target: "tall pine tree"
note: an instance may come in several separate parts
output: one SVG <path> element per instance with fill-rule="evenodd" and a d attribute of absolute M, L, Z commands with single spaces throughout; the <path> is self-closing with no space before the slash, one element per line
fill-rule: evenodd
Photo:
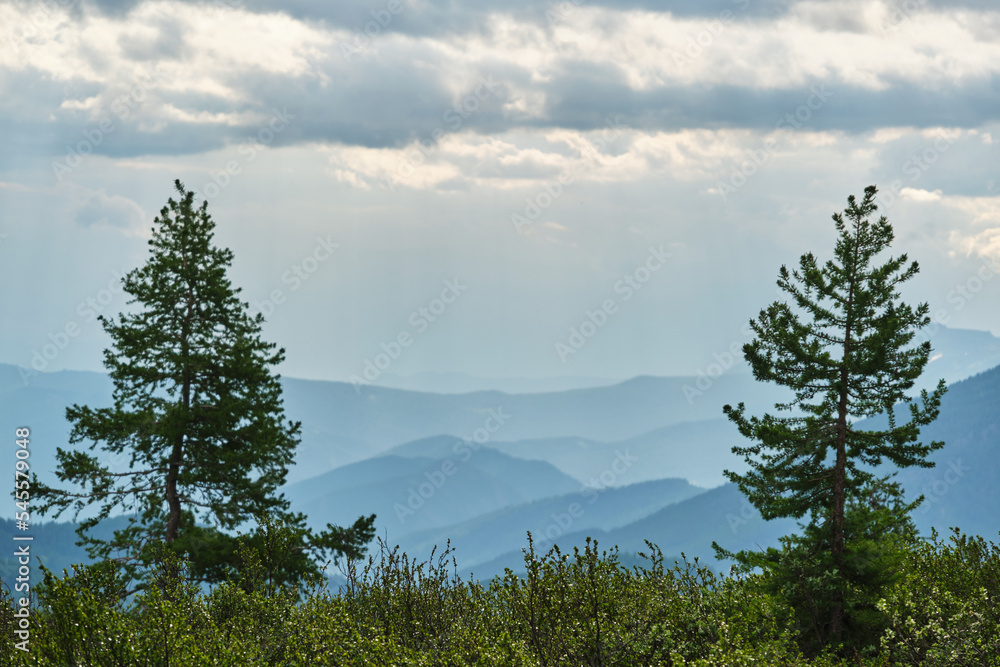
<path fill-rule="evenodd" d="M 811 252 L 802 256 L 797 270 L 780 269 L 778 287 L 790 296 L 790 303 L 776 301 L 749 323 L 756 338 L 742 348 L 756 380 L 789 387 L 795 399 L 774 407 L 790 416 L 746 417 L 744 404 L 724 406 L 724 412 L 753 444 L 732 449 L 745 458 L 750 468 L 746 474 L 726 473 L 767 520 L 781 517 L 810 518 L 803 537 L 786 542 L 785 569 L 792 567 L 789 547 L 794 545 L 807 562 L 821 563 L 824 571 L 811 574 L 832 581 L 823 606 L 828 618 L 814 624 L 821 641 L 841 642 L 845 628 L 845 597 L 867 558 L 861 554 L 862 546 L 871 555 L 871 540 L 910 527 L 909 513 L 918 503 L 902 503 L 902 488 L 877 475 L 875 467 L 888 462 L 899 468 L 911 466 L 932 467 L 926 456 L 944 443 L 918 443 L 919 429 L 936 418 L 945 386 L 943 379 L 932 394 L 922 390 L 919 405 L 906 396 L 928 361 L 931 344 L 911 345 L 916 331 L 930 323 L 926 302 L 914 308 L 901 302 L 898 287 L 918 273 L 918 265 L 904 254 L 878 263 L 875 258 L 893 242 L 893 229 L 883 216 L 873 223 L 876 188 L 870 185 L 859 203 L 850 195 L 845 212 L 833 216 L 839 236 L 832 259 L 821 266 Z M 750 551 L 735 555 L 743 564 L 769 568 L 778 579 L 803 578 L 787 576 L 776 550 L 767 559 Z M 857 420 L 885 413 L 889 424 L 883 431 L 857 429 Z M 898 425 L 896 418 L 900 403 L 908 403 L 908 420 Z"/>
<path fill-rule="evenodd" d="M 320 571 L 311 557 L 359 556 L 373 535 L 373 516 L 361 518 L 348 529 L 330 526 L 319 535 L 305 528 L 305 517 L 291 512 L 288 501 L 278 491 L 295 454 L 300 426 L 285 419 L 279 377 L 269 370 L 284 359 L 284 350 L 260 339 L 263 315 L 250 316 L 227 276 L 234 253 L 213 246 L 214 222 L 207 210 L 207 201 L 196 207 L 193 194 L 176 181 L 179 200 L 170 199 L 154 222 L 149 260 L 122 279 L 135 312 L 101 320 L 114 345 L 104 353 L 104 362 L 114 385 L 113 406 L 101 408 L 75 405 L 66 410 L 72 428 L 69 444 L 89 446 L 57 451 L 57 478 L 76 487 L 68 490 L 45 487 L 36 480 L 35 495 L 43 501 L 41 511 L 74 509 L 77 517 L 86 509 L 91 516 L 82 521 L 78 533 L 93 558 L 118 560 L 134 575 L 138 564 L 149 561 L 162 545 L 189 558 L 192 578 L 212 582 L 225 578 L 238 566 L 237 541 L 231 533 L 255 517 L 282 522 L 295 538 L 274 579 L 291 582 Z M 117 511 L 128 515 L 128 524 L 107 541 L 93 537 L 91 529 Z M 130 460 L 129 470 L 116 473 L 91 452 L 99 445 L 103 452 Z"/>

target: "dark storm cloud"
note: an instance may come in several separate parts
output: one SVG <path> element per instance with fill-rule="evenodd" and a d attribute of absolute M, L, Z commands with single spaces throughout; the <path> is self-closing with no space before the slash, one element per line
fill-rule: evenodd
<path fill-rule="evenodd" d="M 433 36 L 474 33 L 483 29 L 490 14 L 502 13 L 541 25 L 557 24 L 576 8 L 602 8 L 617 11 L 637 10 L 667 14 L 688 19 L 714 19 L 729 11 L 732 19 L 752 21 L 779 18 L 795 6 L 797 0 L 678 0 L 671 2 L 660 0 L 555 0 L 551 2 L 532 0 L 491 0 L 461 3 L 454 0 L 429 0 L 418 10 L 399 0 L 404 8 L 379 27 L 379 31 L 396 32 L 413 36 Z M 231 7 L 258 13 L 280 12 L 301 20 L 317 22 L 333 27 L 361 32 L 372 21 L 386 16 L 385 12 L 394 0 L 342 0 L 334 3 L 317 0 L 184 0 L 194 8 Z M 899 0 L 887 4 L 900 21 L 924 11 L 966 9 L 976 11 L 996 10 L 995 0 Z M 81 7 L 120 18 L 142 3 L 142 0 L 59 0 L 65 5 L 74 5 L 79 16 Z M 831 25 L 832 29 L 846 26 Z"/>
<path fill-rule="evenodd" d="M 927 87 L 921 80 L 879 78 L 889 84 L 881 91 L 849 85 L 835 76 L 794 86 L 767 87 L 759 80 L 742 85 L 701 82 L 663 85 L 640 90 L 628 86 L 620 63 L 567 61 L 549 65 L 541 81 L 533 68 L 474 55 L 476 72 L 469 72 L 439 48 L 414 41 L 385 40 L 376 51 L 346 58 L 337 43 L 320 55 L 310 55 L 307 74 L 293 75 L 228 64 L 212 71 L 217 92 L 192 92 L 182 86 L 154 85 L 125 117 L 117 111 L 110 93 L 100 98 L 98 109 L 63 107 L 64 100 L 85 100 L 102 94 L 102 85 L 73 76 L 57 78 L 30 68 L 15 72 L 0 70 L 0 89 L 19 93 L 0 97 L 0 121 L 17 130 L 6 144 L 12 152 L 58 156 L 88 136 L 100 122 L 110 121 L 113 128 L 91 146 L 93 153 L 115 156 L 200 153 L 256 138 L 276 111 L 295 117 L 269 140 L 274 146 L 319 142 L 376 147 L 397 147 L 459 130 L 491 135 L 524 128 L 602 129 L 614 117 L 624 126 L 649 131 L 672 131 L 695 128 L 745 128 L 768 131 L 784 121 L 784 127 L 861 133 L 887 126 L 976 128 L 1000 118 L 1000 73 Z M 439 30 L 482 31 L 489 6 L 435 2 L 419 13 L 408 7 L 391 18 L 389 29 L 425 31 L 440 14 Z M 176 19 L 158 18 L 156 39 L 118 38 L 126 59 L 135 63 L 171 62 L 187 53 L 185 31 Z M 787 1 L 645 3 L 605 0 L 602 6 L 624 9 L 638 7 L 689 15 L 699 11 L 709 17 L 731 8 L 735 17 L 781 14 L 790 6 Z M 320 3 L 297 1 L 281 4 L 281 11 L 349 26 L 362 26 L 390 4 L 375 0 L 371 3 Z M 82 11 L 101 10 L 118 16 L 126 13 L 137 4 L 126 0 L 87 0 Z M 502 6 L 513 13 L 536 12 L 544 22 L 545 5 L 516 0 Z M 109 56 L 92 50 L 80 53 L 100 71 L 111 70 L 102 60 Z M 246 8 L 260 12 L 278 6 L 261 0 L 246 0 Z M 520 95 L 532 96 L 531 112 L 515 110 Z M 772 55 L 778 63 L 789 56 L 779 50 Z M 919 10 L 929 4 L 915 0 Z M 227 0 L 196 5 L 226 4 Z M 457 68 L 465 79 L 455 80 Z"/>
<path fill-rule="evenodd" d="M 682 0 L 675 2 L 648 0 L 588 0 L 541 2 L 534 0 L 492 0 L 460 3 L 453 0 L 431 0 L 417 10 L 400 0 L 404 8 L 387 21 L 385 12 L 393 0 L 383 0 L 323 2 L 316 0 L 187 0 L 194 7 L 236 7 L 259 13 L 280 12 L 301 20 L 320 22 L 328 26 L 351 30 L 364 31 L 367 23 L 380 18 L 387 23 L 384 30 L 417 36 L 425 36 L 476 32 L 484 26 L 489 15 L 499 13 L 513 15 L 519 19 L 545 25 L 556 23 L 577 8 L 602 8 L 619 11 L 638 10 L 670 14 L 687 18 L 701 17 L 714 18 L 727 11 L 737 18 L 774 18 L 786 12 L 794 0 Z M 85 0 L 82 4 L 86 9 L 117 17 L 123 16 L 140 4 L 142 0 Z"/>
<path fill-rule="evenodd" d="M 548 91 L 552 99 L 547 124 L 583 129 L 597 128 L 608 114 L 625 114 L 630 126 L 646 130 L 672 130 L 702 127 L 735 127 L 771 130 L 784 119 L 783 126 L 796 128 L 796 122 L 809 129 L 863 132 L 887 126 L 929 127 L 934 126 L 976 127 L 1000 118 L 1000 94 L 990 81 L 929 91 L 910 82 L 898 82 L 881 91 L 847 86 L 837 81 L 821 81 L 795 88 L 767 90 L 729 85 L 694 85 L 666 87 L 648 91 L 635 91 L 609 75 L 591 77 L 568 77 L 549 85 Z"/>
<path fill-rule="evenodd" d="M 503 132 L 512 126 L 502 118 L 500 106 L 509 96 L 498 78 L 488 74 L 470 82 L 465 93 L 456 101 L 436 73 L 422 69 L 407 70 L 372 62 L 361 71 L 333 72 L 330 84 L 322 85 L 315 79 L 258 73 L 222 81 L 253 102 L 234 103 L 214 95 L 151 89 L 143 102 L 132 102 L 126 117 L 121 103 L 96 113 L 59 109 L 67 85 L 35 71 L 26 71 L 17 78 L 32 81 L 38 94 L 32 98 L 33 109 L 22 108 L 4 115 L 17 122 L 24 150 L 60 156 L 83 140 L 93 153 L 118 157 L 152 154 L 193 154 L 251 140 L 263 130 L 271 147 L 319 140 L 373 147 L 402 146 L 414 140 L 429 141 L 437 133 L 469 129 L 485 132 Z M 165 103 L 188 114 L 254 113 L 263 121 L 221 126 L 211 122 L 171 121 L 156 117 L 157 107 Z M 290 123 L 273 137 L 265 131 L 274 112 L 290 115 Z M 52 123 L 45 117 L 50 113 L 59 113 L 60 123 Z M 141 128 L 165 123 L 164 127 L 152 132 Z"/>
<path fill-rule="evenodd" d="M 397 67 L 372 61 L 363 68 L 331 73 L 332 81 L 324 87 L 313 79 L 292 79 L 282 76 L 259 76 L 248 82 L 250 95 L 265 107 L 286 108 L 297 117 L 281 140 L 294 143 L 319 140 L 378 147 L 403 145 L 440 124 L 442 116 L 451 105 L 451 95 L 445 90 L 437 73 Z"/>
<path fill-rule="evenodd" d="M 507 14 L 542 25 L 558 24 L 577 8 L 601 8 L 619 11 L 638 10 L 661 13 L 688 18 L 699 17 L 714 18 L 727 11 L 735 17 L 760 18 L 781 16 L 791 4 L 793 0 L 683 0 L 676 2 L 649 0 L 588 0 L 541 2 L 534 0 L 494 0 L 460 3 L 453 0 L 432 0 L 417 10 L 407 7 L 386 27 L 390 30 L 420 36 L 475 32 L 482 29 L 489 15 L 499 13 Z M 318 21 L 343 28 L 361 30 L 388 5 L 388 0 L 372 0 L 365 2 L 326 3 L 304 0 L 277 3 L 273 0 L 245 0 L 245 8 L 255 11 L 282 11 L 296 18 Z"/>
<path fill-rule="evenodd" d="M 257 74 L 235 83 L 251 103 L 232 104 L 210 95 L 155 93 L 177 109 L 195 113 L 251 112 L 267 118 L 277 109 L 295 116 L 284 130 L 272 139 L 273 146 L 317 142 L 330 142 L 371 147 L 400 147 L 415 140 L 430 141 L 436 132 L 472 131 L 488 135 L 521 128 L 566 128 L 584 131 L 605 128 L 609 118 L 618 118 L 622 125 L 646 131 L 672 131 L 695 128 L 748 128 L 767 132 L 777 127 L 861 133 L 888 126 L 975 128 L 1000 120 L 1000 93 L 990 80 L 943 90 L 929 90 L 901 81 L 881 91 L 850 87 L 835 81 L 772 91 L 729 85 L 692 84 L 637 92 L 616 79 L 612 68 L 588 66 L 570 70 L 544 86 L 548 102 L 541 116 L 519 122 L 505 118 L 502 107 L 512 96 L 504 77 L 485 73 L 480 82 L 471 82 L 465 95 L 457 102 L 435 72 L 400 69 L 373 63 L 360 71 L 340 77 L 323 87 L 314 79 Z M 131 119 L 104 114 L 115 126 L 93 151 L 104 155 L 191 154 L 219 148 L 255 137 L 269 120 L 232 125 L 169 120 L 161 130 L 145 132 L 136 121 L 155 117 L 153 109 L 138 108 Z M 44 120 L 48 113 L 15 110 L 22 141 L 60 153 L 98 125 L 88 114 L 63 112 L 59 125 Z M 34 83 L 42 98 L 54 102 L 65 84 L 49 81 L 47 85 Z M 520 75 L 513 77 L 522 84 L 528 77 Z"/>

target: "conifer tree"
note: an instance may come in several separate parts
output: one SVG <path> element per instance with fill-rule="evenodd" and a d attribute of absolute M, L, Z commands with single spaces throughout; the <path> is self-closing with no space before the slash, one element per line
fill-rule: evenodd
<path fill-rule="evenodd" d="M 757 381 L 777 383 L 790 389 L 795 398 L 774 408 L 790 416 L 746 416 L 744 404 L 723 407 L 726 415 L 753 444 L 734 447 L 732 452 L 744 456 L 750 468 L 744 475 L 725 471 L 766 520 L 782 517 L 808 518 L 804 536 L 786 540 L 785 557 L 795 549 L 809 554 L 808 562 L 822 563 L 825 571 L 814 575 L 832 578 L 825 619 L 817 631 L 824 641 L 841 642 L 845 627 L 845 598 L 864 548 L 870 555 L 872 538 L 910 530 L 909 512 L 921 501 L 902 503 L 903 490 L 874 469 L 887 462 L 899 468 L 911 466 L 932 467 L 926 456 L 944 443 L 918 443 L 920 428 L 936 419 L 945 385 L 942 379 L 932 393 L 922 390 L 919 404 L 906 396 L 928 362 L 931 344 L 911 345 L 916 331 L 930 323 L 926 302 L 914 308 L 900 301 L 899 286 L 920 270 L 905 254 L 878 263 L 875 258 L 893 242 L 893 229 L 884 216 L 872 223 L 877 189 L 869 185 L 860 203 L 851 195 L 844 213 L 832 215 L 839 235 L 832 259 L 821 265 L 811 252 L 802 256 L 797 270 L 780 269 L 778 284 L 791 303 L 776 301 L 749 323 L 756 337 L 742 349 Z M 750 551 L 734 555 L 745 565 L 761 566 L 784 578 L 779 553 L 773 549 L 768 559 Z M 887 414 L 887 427 L 879 431 L 856 428 L 859 419 Z M 904 424 L 897 423 L 897 415 L 908 416 Z M 722 555 L 734 556 L 716 547 Z"/>
<path fill-rule="evenodd" d="M 234 253 L 213 246 L 214 223 L 205 203 L 196 208 L 193 194 L 176 181 L 179 200 L 170 199 L 154 222 L 148 262 L 123 277 L 123 288 L 137 307 L 115 320 L 100 318 L 114 345 L 104 353 L 104 362 L 114 386 L 112 407 L 71 406 L 65 413 L 72 426 L 69 442 L 78 448 L 57 450 L 57 477 L 76 488 L 56 489 L 35 482 L 35 496 L 43 501 L 40 511 L 87 513 L 77 532 L 93 558 L 119 560 L 133 575 L 164 548 L 188 557 L 192 579 L 211 582 L 223 579 L 238 566 L 237 539 L 232 533 L 254 519 L 279 522 L 295 537 L 273 579 L 289 582 L 320 572 L 312 557 L 359 556 L 373 535 L 373 516 L 360 518 L 350 529 L 332 527 L 317 535 L 305 527 L 305 517 L 291 512 L 288 501 L 278 491 L 293 460 L 301 425 L 285 419 L 279 377 L 269 369 L 283 361 L 285 351 L 261 339 L 262 315 L 250 316 L 227 276 Z M 128 523 L 109 540 L 93 537 L 91 529 L 117 511 L 128 515 Z M 107 454 L 129 458 L 129 470 L 117 473 L 91 452 L 98 446 Z M 250 543 L 265 541 L 265 535 L 250 535 Z"/>

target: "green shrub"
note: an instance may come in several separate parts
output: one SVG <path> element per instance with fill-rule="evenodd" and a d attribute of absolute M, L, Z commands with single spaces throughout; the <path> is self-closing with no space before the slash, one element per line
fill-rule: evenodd
<path fill-rule="evenodd" d="M 906 556 L 907 579 L 890 589 L 879 605 L 891 623 L 882 638 L 881 647 L 885 656 L 902 664 L 941 665 L 1000 665 L 1000 548 L 980 537 L 968 537 L 955 530 L 946 543 L 934 532 L 929 541 L 915 546 Z"/>
<path fill-rule="evenodd" d="M 564 666 L 741 665 L 997 665 L 1000 652 L 1000 548 L 981 539 L 954 534 L 951 539 L 899 545 L 903 575 L 888 585 L 874 607 L 885 627 L 873 650 L 840 660 L 834 646 L 805 657 L 800 651 L 800 616 L 766 574 L 718 575 L 694 559 L 667 564 L 654 545 L 631 570 L 621 565 L 617 550 L 601 551 L 593 540 L 565 555 L 556 547 L 540 555 L 529 538 L 522 575 L 508 570 L 504 576 L 485 583 L 460 579 L 450 548 L 421 562 L 382 544 L 376 558 L 347 564 L 347 585 L 335 595 L 317 581 L 304 589 L 272 583 L 254 564 L 261 554 L 246 552 L 240 574 L 206 592 L 184 579 L 186 565 L 165 554 L 147 588 L 129 597 L 126 583 L 111 563 L 79 568 L 60 579 L 47 570 L 33 611 L 29 654 L 13 650 L 10 592 L 0 589 L 0 624 L 5 632 L 0 664 L 114 667 L 268 665 L 287 667 L 356 665 L 560 667 Z"/>

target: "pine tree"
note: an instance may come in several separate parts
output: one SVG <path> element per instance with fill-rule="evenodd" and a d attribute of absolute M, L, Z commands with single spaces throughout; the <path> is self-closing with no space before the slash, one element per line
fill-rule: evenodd
<path fill-rule="evenodd" d="M 905 254 L 876 263 L 876 256 L 889 247 L 895 236 L 884 216 L 872 224 L 877 188 L 869 185 L 861 202 L 850 196 L 844 213 L 832 215 L 839 235 L 833 259 L 820 266 L 812 252 L 802 256 L 797 270 L 780 269 L 778 287 L 790 296 L 791 303 L 776 301 L 749 323 L 756 338 L 742 348 L 756 380 L 789 387 L 795 399 L 775 407 L 791 416 L 746 417 L 744 403 L 723 410 L 752 445 L 734 447 L 732 452 L 744 456 L 751 469 L 745 474 L 725 472 L 767 520 L 781 517 L 810 518 L 803 537 L 786 539 L 784 561 L 797 550 L 825 569 L 815 576 L 832 578 L 825 609 L 828 615 L 817 635 L 839 644 L 845 631 L 845 595 L 863 574 L 854 564 L 871 561 L 871 540 L 910 530 L 909 512 L 921 501 L 902 503 L 903 490 L 874 471 L 886 461 L 900 468 L 911 466 L 932 467 L 926 456 L 944 443 L 918 443 L 920 427 L 936 419 L 945 385 L 942 379 L 934 392 L 921 391 L 920 406 L 906 395 L 929 361 L 930 343 L 911 345 L 916 331 L 930 323 L 926 302 L 913 308 L 901 302 L 898 287 L 920 270 Z M 745 565 L 761 566 L 782 578 L 782 554 L 772 549 L 766 558 L 749 551 L 734 556 Z M 889 424 L 884 430 L 856 429 L 858 420 L 885 413 Z M 896 424 L 901 404 L 908 404 L 909 417 L 905 424 Z"/>
<path fill-rule="evenodd" d="M 279 377 L 269 370 L 284 359 L 284 350 L 261 339 L 262 315 L 250 316 L 227 276 L 234 253 L 212 246 L 214 224 L 205 201 L 196 209 L 193 194 L 176 181 L 179 200 L 170 199 L 154 222 L 148 262 L 123 277 L 124 289 L 138 307 L 114 320 L 100 318 L 114 345 L 104 352 L 104 363 L 114 384 L 113 407 L 96 408 L 74 405 L 65 412 L 72 425 L 69 444 L 90 446 L 57 451 L 57 478 L 77 488 L 68 490 L 47 487 L 35 480 L 35 497 L 43 501 L 39 511 L 57 510 L 55 516 L 70 508 L 91 515 L 81 522 L 78 533 L 92 558 L 117 560 L 134 576 L 139 565 L 150 562 L 164 547 L 188 558 L 192 579 L 213 582 L 225 578 L 238 566 L 237 539 L 231 534 L 254 518 L 282 523 L 294 536 L 295 543 L 274 578 L 291 582 L 320 571 L 308 554 L 358 557 L 373 534 L 374 515 L 361 518 L 349 529 L 330 527 L 319 535 L 305 528 L 305 517 L 291 512 L 288 501 L 278 491 L 294 458 L 301 424 L 285 419 Z M 107 541 L 92 536 L 91 529 L 117 511 L 129 515 L 127 526 Z M 116 473 L 91 453 L 98 445 L 106 454 L 130 459 L 129 471 Z"/>

